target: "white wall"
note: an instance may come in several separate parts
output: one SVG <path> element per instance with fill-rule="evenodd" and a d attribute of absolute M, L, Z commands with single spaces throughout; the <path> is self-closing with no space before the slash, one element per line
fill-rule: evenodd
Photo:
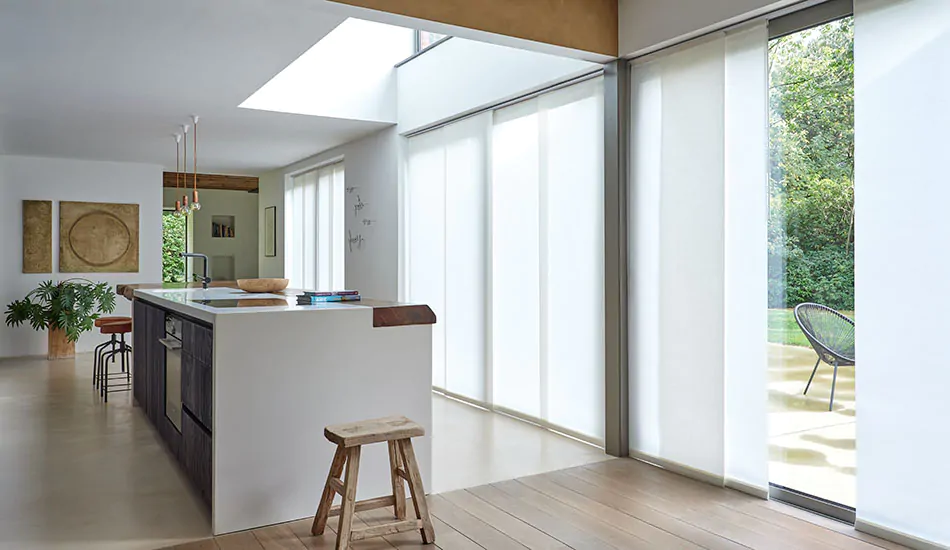
<path fill-rule="evenodd" d="M 397 71 L 398 109 L 398 131 L 404 133 L 507 98 L 598 68 L 599 64 L 458 38 L 453 38 L 401 66 Z"/>
<path fill-rule="evenodd" d="M 60 280 L 72 277 L 83 277 L 112 284 L 123 282 L 156 282 L 161 280 L 161 241 L 162 167 L 155 165 L 86 161 L 46 158 L 7 156 L 0 158 L 0 256 L 0 305 L 4 309 L 12 301 L 23 297 L 40 282 L 49 279 Z M 58 274 L 59 246 L 59 200 L 128 203 L 140 204 L 139 221 L 139 273 L 99 274 Z M 22 274 L 22 199 L 53 200 L 53 274 Z M 11 329 L 4 324 L 0 326 L 0 357 L 42 355 L 47 351 L 46 334 L 36 332 L 26 326 Z M 88 333 L 79 340 L 76 351 L 89 351 L 102 340 L 98 333 Z M 115 315 L 131 315 L 130 302 L 117 296 Z"/>
<path fill-rule="evenodd" d="M 413 50 L 413 31 L 409 28 L 351 18 L 342 23 L 247 99 L 239 106 L 247 108 L 348 119 L 388 122 L 396 122 L 396 95 L 394 66 L 411 55 Z"/>
<path fill-rule="evenodd" d="M 621 56 L 638 55 L 657 48 L 734 24 L 751 17 L 799 2 L 801 0 L 619 0 L 619 39 Z"/>
<path fill-rule="evenodd" d="M 192 215 L 192 225 L 188 228 L 192 233 L 190 252 L 203 253 L 210 257 L 224 255 L 234 256 L 234 264 L 235 278 L 257 278 L 259 273 L 258 250 L 259 234 L 258 195 L 244 191 L 222 190 L 199 190 L 201 210 Z M 235 216 L 235 238 L 212 238 L 211 228 L 212 216 Z M 176 198 L 180 199 L 181 191 L 165 188 L 164 193 L 164 207 L 174 207 Z M 197 261 L 196 269 L 201 270 L 201 260 Z M 209 267 L 209 274 L 213 273 Z"/>
<path fill-rule="evenodd" d="M 398 211 L 397 206 L 400 138 L 393 127 L 318 154 L 261 177 L 259 209 L 261 240 L 263 236 L 264 208 L 277 205 L 277 257 L 265 259 L 262 246 L 259 252 L 260 275 L 267 277 L 283 277 L 283 249 L 284 237 L 283 194 L 284 178 L 288 174 L 339 158 L 344 159 L 346 196 L 345 229 L 348 237 L 363 236 L 363 245 L 347 242 L 345 250 L 345 276 L 347 288 L 359 290 L 365 297 L 389 300 L 397 300 L 398 264 Z M 365 206 L 357 213 L 356 208 L 358 201 Z M 364 220 L 371 220 L 371 225 L 364 224 Z"/>

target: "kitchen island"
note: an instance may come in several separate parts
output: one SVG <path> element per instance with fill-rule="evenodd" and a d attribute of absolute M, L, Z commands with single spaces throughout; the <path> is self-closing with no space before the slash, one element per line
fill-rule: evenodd
<path fill-rule="evenodd" d="M 196 490 L 210 508 L 213 531 L 216 535 L 313 516 L 335 448 L 322 435 L 326 425 L 394 415 L 405 415 L 426 427 L 427 435 L 414 441 L 424 482 L 430 484 L 431 442 L 431 325 L 436 320 L 429 307 L 373 301 L 296 306 L 295 291 L 272 294 L 249 294 L 234 288 L 148 288 L 144 285 L 123 286 L 116 291 L 133 300 L 133 390 L 135 402 L 143 409 Z M 358 499 L 377 497 L 391 493 L 387 450 L 385 445 L 367 447 L 361 466 Z"/>

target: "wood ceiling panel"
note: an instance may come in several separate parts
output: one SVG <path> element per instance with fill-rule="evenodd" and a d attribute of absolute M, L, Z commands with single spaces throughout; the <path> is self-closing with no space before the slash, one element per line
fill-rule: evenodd
<path fill-rule="evenodd" d="M 216 174 L 209 174 L 199 173 L 197 183 L 198 189 L 230 190 L 249 191 L 257 189 L 259 185 L 259 178 L 251 176 L 240 176 Z M 163 186 L 167 188 L 176 188 L 176 172 L 163 172 Z M 187 184 L 184 186 L 190 189 L 194 186 L 194 176 L 190 174 L 180 174 L 187 177 Z M 179 186 L 182 186 L 182 180 L 179 180 Z"/>

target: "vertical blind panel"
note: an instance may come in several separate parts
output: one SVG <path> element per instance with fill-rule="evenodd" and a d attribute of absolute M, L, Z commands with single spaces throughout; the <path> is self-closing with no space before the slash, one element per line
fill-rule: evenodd
<path fill-rule="evenodd" d="M 855 254 L 857 442 L 857 519 L 943 545 L 950 545 L 947 497 L 950 492 L 950 480 L 945 473 L 950 447 L 950 398 L 950 348 L 946 345 L 950 330 L 950 294 L 945 290 L 950 280 L 950 262 L 947 249 L 950 221 L 947 210 L 950 194 L 945 175 L 948 144 L 945 131 L 950 125 L 950 3 L 940 0 L 855 0 Z"/>
<path fill-rule="evenodd" d="M 338 163 L 333 166 L 333 179 L 331 191 L 332 210 L 333 214 L 331 224 L 331 240 L 330 244 L 332 268 L 331 279 L 331 287 L 335 290 L 341 290 L 345 288 L 345 254 L 346 244 L 345 223 L 345 171 L 343 163 Z"/>
<path fill-rule="evenodd" d="M 318 226 L 317 237 L 317 249 L 321 251 L 327 251 L 332 249 L 332 201 L 331 196 L 333 180 L 333 167 L 327 167 L 317 171 L 318 182 L 316 189 L 316 222 Z M 332 269 L 332 255 L 324 254 L 318 254 L 316 261 L 316 280 L 315 289 L 323 291 L 333 290 L 331 277 Z"/>
<path fill-rule="evenodd" d="M 442 130 L 445 147 L 445 305 L 444 324 L 445 328 L 446 372 L 445 389 L 460 395 L 483 402 L 487 400 L 486 383 L 486 330 L 487 300 L 486 282 L 487 272 L 486 242 L 487 226 L 487 138 L 491 122 L 491 114 L 487 113 L 447 126 Z"/>
<path fill-rule="evenodd" d="M 631 408 L 630 449 L 716 475 L 732 477 L 764 488 L 767 482 L 765 383 L 766 239 L 766 62 L 767 35 L 763 26 L 746 32 L 714 37 L 632 67 L 630 234 L 630 348 L 633 362 L 630 376 Z M 726 394 L 730 398 L 728 424 Z"/>
<path fill-rule="evenodd" d="M 546 261 L 542 268 L 547 277 L 544 297 L 546 321 L 546 421 L 600 439 L 604 438 L 604 319 L 603 124 L 602 81 L 598 79 L 539 97 L 539 107 L 545 118 L 541 140 L 544 199 L 541 210 L 546 230 Z"/>
<path fill-rule="evenodd" d="M 768 83 L 768 31 L 765 25 L 726 36 L 725 95 L 725 261 L 725 476 L 764 490 L 768 489 L 768 436 L 767 375 L 768 350 L 767 343 L 768 271 L 767 267 L 768 181 L 767 91 Z"/>
<path fill-rule="evenodd" d="M 316 171 L 311 171 L 303 175 L 303 210 L 302 215 L 303 223 L 302 240 L 303 288 L 310 289 L 316 289 L 317 285 L 316 272 L 317 225 L 316 198 L 317 175 Z"/>
<path fill-rule="evenodd" d="M 433 326 L 433 386 L 444 388 L 446 380 L 445 359 L 445 229 L 445 149 L 442 143 L 444 128 L 412 138 L 408 143 L 407 150 L 406 199 L 406 237 L 409 242 L 407 274 L 408 278 L 407 292 L 411 301 L 429 304 L 440 321 Z"/>
<path fill-rule="evenodd" d="M 631 449 L 652 456 L 661 456 L 660 429 L 660 379 L 659 330 L 660 310 L 659 291 L 660 285 L 659 248 L 661 165 L 662 104 L 663 99 L 660 61 L 634 66 L 631 75 L 631 98 L 632 102 L 629 216 L 628 289 L 630 374 L 630 424 L 629 444 Z"/>
<path fill-rule="evenodd" d="M 493 398 L 495 404 L 534 417 L 541 417 L 541 324 L 539 178 L 539 119 L 536 100 L 531 100 L 496 112 L 492 140 L 492 226 L 492 346 Z"/>
<path fill-rule="evenodd" d="M 664 458 L 718 475 L 723 475 L 723 224 L 724 46 L 722 40 L 715 40 L 671 55 L 663 60 L 663 86 L 661 151 L 660 240 L 660 316 L 659 323 L 661 452 Z"/>
<path fill-rule="evenodd" d="M 296 252 L 297 246 L 296 242 L 297 238 L 295 230 L 296 218 L 294 196 L 295 192 L 294 177 L 285 179 L 284 190 L 284 271 L 285 277 L 289 279 L 289 286 L 292 288 L 301 288 L 299 285 L 299 278 L 296 272 L 296 266 L 297 256 Z"/>

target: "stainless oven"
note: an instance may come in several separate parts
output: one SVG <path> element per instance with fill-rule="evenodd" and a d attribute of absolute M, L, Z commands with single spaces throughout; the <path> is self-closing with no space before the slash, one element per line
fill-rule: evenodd
<path fill-rule="evenodd" d="M 181 352 L 182 344 L 181 340 L 182 328 L 182 320 L 170 314 L 165 318 L 165 336 L 158 341 L 165 347 L 165 378 L 164 382 L 165 406 L 165 415 L 180 433 L 181 431 L 182 410 L 181 389 Z"/>

